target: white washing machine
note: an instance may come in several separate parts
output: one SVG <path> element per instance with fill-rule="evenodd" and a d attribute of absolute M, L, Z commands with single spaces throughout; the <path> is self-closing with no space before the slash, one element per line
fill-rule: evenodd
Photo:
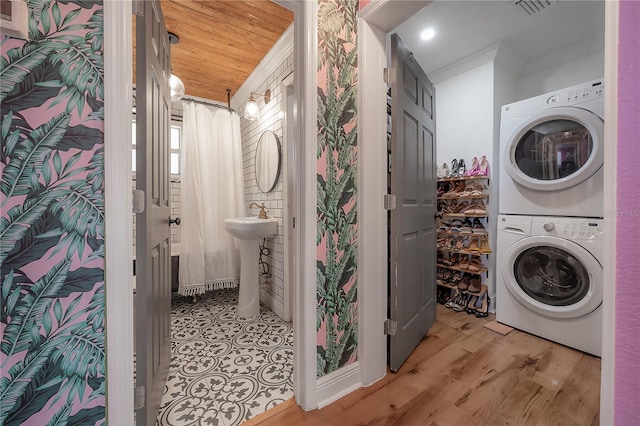
<path fill-rule="evenodd" d="M 593 217 L 603 217 L 604 204 L 603 195 L 604 91 L 602 78 L 600 79 L 503 106 L 501 112 L 499 174 L 499 213 L 504 214 Z"/>
<path fill-rule="evenodd" d="M 498 219 L 496 289 L 496 317 L 499 322 L 544 338 L 600 357 L 602 351 L 603 245 L 603 219 L 499 215 Z"/>

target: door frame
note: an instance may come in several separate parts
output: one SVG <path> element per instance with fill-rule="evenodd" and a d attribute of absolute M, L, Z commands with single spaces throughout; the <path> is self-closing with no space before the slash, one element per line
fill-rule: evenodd
<path fill-rule="evenodd" d="M 387 315 L 387 276 L 388 272 L 387 231 L 387 212 L 383 206 L 383 195 L 387 193 L 387 181 L 386 98 L 387 86 L 382 77 L 382 70 L 387 67 L 386 34 L 427 5 L 429 1 L 398 2 L 391 0 L 376 0 L 359 12 L 358 29 L 359 85 L 358 90 L 360 107 L 358 117 L 359 140 L 368 142 L 358 147 L 360 182 L 358 194 L 359 216 L 359 245 L 358 280 L 361 284 L 359 288 L 359 315 L 358 358 L 361 366 L 360 373 L 361 383 L 366 386 L 376 382 L 386 374 L 387 362 L 387 338 L 384 334 L 383 325 Z"/>
<path fill-rule="evenodd" d="M 386 107 L 386 85 L 382 80 L 380 70 L 386 66 L 386 34 L 432 1 L 416 1 L 372 0 L 359 14 L 358 51 L 359 63 L 359 104 L 358 127 L 361 137 L 368 142 L 359 146 L 359 156 L 360 180 L 358 205 L 361 212 L 359 219 L 360 258 L 358 281 L 368 285 L 359 287 L 359 358 L 361 366 L 361 378 L 364 385 L 371 384 L 384 376 L 386 369 L 386 338 L 382 335 L 383 323 L 387 314 L 386 287 L 387 268 L 386 247 L 381 247 L 380 241 L 386 241 L 386 211 L 382 209 L 382 194 L 386 193 L 386 177 L 382 180 L 379 171 L 386 169 Z M 605 209 L 604 224 L 606 234 L 604 244 L 603 281 L 610 284 L 605 286 L 603 297 L 603 349 L 601 371 L 600 420 L 601 424 L 613 424 L 615 364 L 615 268 L 616 192 L 617 188 L 616 173 L 617 146 L 612 143 L 604 146 L 604 175 L 606 192 L 604 203 Z M 605 2 L 605 123 L 617 123 L 618 32 L 619 2 Z M 605 124 L 605 140 L 617 140 L 616 126 Z"/>
<path fill-rule="evenodd" d="M 283 151 L 282 156 L 284 177 L 283 224 L 285 232 L 283 257 L 285 262 L 284 273 L 283 316 L 286 321 L 292 321 L 294 307 L 293 300 L 296 291 L 294 278 L 296 274 L 298 258 L 297 241 L 298 243 L 297 229 L 292 225 L 297 213 L 294 202 L 300 197 L 298 185 L 296 185 L 295 178 L 298 174 L 297 141 L 295 137 L 294 122 L 295 102 L 289 99 L 289 93 L 293 93 L 295 89 L 295 72 L 292 72 L 281 81 L 282 95 L 281 110 L 284 114 L 283 123 Z"/>
<path fill-rule="evenodd" d="M 105 212 L 105 228 L 112 231 L 106 239 L 105 272 L 107 287 L 106 310 L 107 390 L 107 416 L 109 424 L 134 424 L 133 339 L 133 300 L 131 283 L 133 276 L 132 272 L 131 217 L 132 212 L 130 159 L 131 149 L 131 116 L 132 82 L 132 0 L 108 0 L 104 2 L 105 24 L 104 28 L 105 46 Z M 315 309 L 316 305 L 315 252 L 315 228 L 316 188 L 315 161 L 316 139 L 305 135 L 315 135 L 317 126 L 316 83 L 316 32 L 306 30 L 316 28 L 316 3 L 303 0 L 272 0 L 294 12 L 294 68 L 297 72 L 294 93 L 297 105 L 295 121 L 295 139 L 301 141 L 298 166 L 300 174 L 299 185 L 300 196 L 295 208 L 298 225 L 299 266 L 294 280 L 297 284 L 294 303 L 294 392 L 297 403 L 307 410 L 316 408 L 316 354 Z"/>
<path fill-rule="evenodd" d="M 129 284 L 133 279 L 133 250 L 131 241 L 132 229 L 132 189 L 131 156 L 132 132 L 131 124 L 132 74 L 132 0 L 104 2 L 104 25 L 105 133 L 105 228 L 109 235 L 105 239 L 106 329 L 107 383 L 107 424 L 134 425 L 134 389 L 133 368 L 134 350 L 133 331 L 135 326 L 133 316 L 134 309 L 133 288 Z"/>

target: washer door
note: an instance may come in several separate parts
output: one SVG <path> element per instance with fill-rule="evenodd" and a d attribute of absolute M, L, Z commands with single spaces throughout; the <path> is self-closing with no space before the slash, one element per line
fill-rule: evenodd
<path fill-rule="evenodd" d="M 586 110 L 573 107 L 560 107 L 546 110 L 529 118 L 513 131 L 503 153 L 503 160 L 505 168 L 513 180 L 526 187 L 540 191 L 557 191 L 577 185 L 589 178 L 603 166 L 603 151 L 604 123 L 598 116 Z"/>
<path fill-rule="evenodd" d="M 577 318 L 592 313 L 602 302 L 602 266 L 587 250 L 572 241 L 552 236 L 532 236 L 518 241 L 507 249 L 503 258 L 502 274 L 506 288 L 519 303 L 536 313 L 555 318 Z"/>

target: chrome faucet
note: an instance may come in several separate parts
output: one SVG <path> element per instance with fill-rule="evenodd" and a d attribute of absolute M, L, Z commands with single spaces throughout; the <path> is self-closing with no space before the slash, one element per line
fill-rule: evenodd
<path fill-rule="evenodd" d="M 249 205 L 249 208 L 251 208 L 255 207 L 260 209 L 260 211 L 258 217 L 260 219 L 267 219 L 268 217 L 266 211 L 266 207 L 264 204 L 260 205 L 258 205 L 258 204 L 254 202 Z"/>

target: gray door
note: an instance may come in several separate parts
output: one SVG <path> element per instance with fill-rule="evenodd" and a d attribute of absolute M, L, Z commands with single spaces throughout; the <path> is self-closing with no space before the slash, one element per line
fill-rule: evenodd
<path fill-rule="evenodd" d="M 169 367 L 170 357 L 170 260 L 169 195 L 169 146 L 170 96 L 168 80 L 170 75 L 170 54 L 168 37 L 159 1 L 141 1 L 136 19 L 136 71 L 136 99 L 137 157 L 136 188 L 145 192 L 144 212 L 138 214 L 136 220 L 136 359 L 136 423 L 140 425 L 155 424 Z"/>
<path fill-rule="evenodd" d="M 391 333 L 389 343 L 389 366 L 392 371 L 397 371 L 426 333 L 435 320 L 436 308 L 436 229 L 435 224 L 436 202 L 434 88 L 424 72 L 397 35 L 393 34 L 391 38 L 391 66 L 395 69 L 396 77 L 391 87 L 392 107 L 391 166 L 391 193 L 396 196 L 396 208 L 391 212 L 390 249 L 391 253 L 390 308 L 391 323 L 396 325 L 395 334 Z"/>

